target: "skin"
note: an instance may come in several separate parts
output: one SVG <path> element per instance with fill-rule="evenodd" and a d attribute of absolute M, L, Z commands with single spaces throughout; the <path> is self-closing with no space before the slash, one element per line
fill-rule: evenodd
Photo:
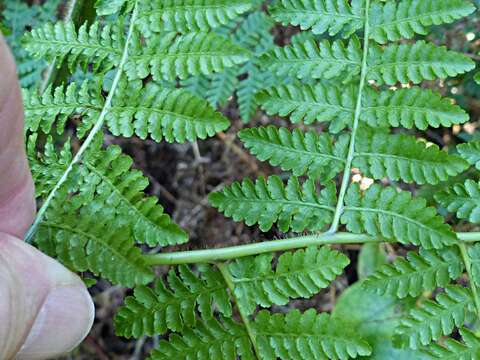
<path fill-rule="evenodd" d="M 0 358 L 5 360 L 48 359 L 59 356 L 75 348 L 89 332 L 94 320 L 94 306 L 86 288 L 81 279 L 54 260 L 46 256 L 22 240 L 35 215 L 34 187 L 25 152 L 23 133 L 23 107 L 13 58 L 0 34 Z"/>

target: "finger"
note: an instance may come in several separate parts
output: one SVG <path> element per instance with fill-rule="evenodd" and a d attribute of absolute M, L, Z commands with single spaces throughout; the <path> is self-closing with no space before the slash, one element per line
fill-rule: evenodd
<path fill-rule="evenodd" d="M 20 360 L 45 359 L 56 357 L 71 350 L 79 344 L 87 334 L 92 325 L 94 317 L 94 310 L 93 303 L 82 280 L 58 263 L 22 241 L 9 235 L 0 235 L 0 359 L 16 359 Z"/>
<path fill-rule="evenodd" d="M 0 232 L 8 233 L 22 238 L 34 218 L 35 211 L 34 190 L 25 152 L 23 132 L 23 107 L 14 62 L 10 52 L 1 34 L 0 35 L 0 162 Z"/>

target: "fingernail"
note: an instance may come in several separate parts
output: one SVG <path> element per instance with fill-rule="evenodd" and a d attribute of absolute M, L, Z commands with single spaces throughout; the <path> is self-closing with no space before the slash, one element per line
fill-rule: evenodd
<path fill-rule="evenodd" d="M 59 287 L 51 291 L 43 305 L 25 342 L 17 356 L 16 359 L 21 360 L 29 360 L 50 358 L 62 355 L 72 350 L 79 345 L 89 332 L 93 324 L 94 316 L 94 305 L 88 292 L 84 287 L 74 286 L 68 286 L 64 287 Z"/>

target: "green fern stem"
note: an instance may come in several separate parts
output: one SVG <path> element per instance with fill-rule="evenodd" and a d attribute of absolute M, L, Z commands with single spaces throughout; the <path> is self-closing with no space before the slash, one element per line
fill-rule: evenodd
<path fill-rule="evenodd" d="M 341 244 L 353 244 L 376 243 L 386 242 L 385 240 L 373 237 L 363 234 L 356 234 L 344 232 L 339 232 L 332 234 L 327 232 L 322 234 L 315 234 L 278 240 L 266 241 L 243 245 L 213 249 L 185 251 L 144 255 L 145 264 L 153 266 L 162 265 L 171 265 L 201 263 L 213 263 L 216 261 L 224 261 L 242 257 L 272 252 L 291 250 L 313 246 Z M 458 239 L 462 242 L 466 243 L 473 242 L 480 242 L 480 232 L 466 232 L 462 233 L 457 233 Z"/>
<path fill-rule="evenodd" d="M 467 245 L 464 243 L 459 243 L 458 245 L 460 249 L 462 258 L 466 269 L 469 280 L 469 284 L 472 291 L 473 296 L 475 305 L 477 312 L 477 316 L 479 320 L 480 318 L 480 299 L 478 294 L 478 290 L 474 280 L 473 281 L 474 278 L 472 274 L 472 266 L 470 257 L 467 250 Z"/>
<path fill-rule="evenodd" d="M 123 72 L 123 68 L 128 58 L 128 51 L 134 29 L 138 11 L 136 0 L 130 21 L 128 32 L 121 60 L 117 69 L 113 82 L 101 113 L 93 128 L 61 177 L 52 190 L 39 210 L 33 223 L 25 237 L 25 241 L 30 244 L 51 202 L 60 188 L 65 182 L 73 169 L 74 165 L 80 162 L 84 154 L 96 136 L 103 126 L 107 114 L 111 106 L 112 100 L 117 88 Z"/>
<path fill-rule="evenodd" d="M 248 317 L 244 312 L 240 306 L 238 306 L 238 299 L 237 299 L 234 291 L 235 287 L 233 279 L 227 267 L 227 263 L 216 263 L 217 268 L 219 269 L 230 291 L 231 296 L 237 306 L 241 319 L 244 324 L 246 330 L 255 352 L 257 358 L 261 360 L 260 352 L 256 340 L 255 335 L 250 324 Z"/>
<path fill-rule="evenodd" d="M 363 91 L 365 86 L 368 69 L 367 65 L 369 45 L 369 18 L 370 0 L 365 0 L 365 14 L 364 39 L 362 65 L 355 111 L 351 134 L 350 143 L 344 170 L 336 208 L 331 226 L 329 232 L 330 233 L 336 233 L 338 230 L 340 219 L 344 209 L 344 199 L 349 185 L 352 165 L 355 154 L 355 141 L 362 109 L 362 105 Z"/>

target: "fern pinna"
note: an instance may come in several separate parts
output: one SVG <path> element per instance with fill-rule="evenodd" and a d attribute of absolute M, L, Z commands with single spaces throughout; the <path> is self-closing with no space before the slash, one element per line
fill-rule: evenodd
<path fill-rule="evenodd" d="M 72 73 L 79 68 L 93 72 L 93 79 L 48 89 L 42 94 L 30 89 L 24 92 L 29 153 L 39 198 L 44 202 L 27 238 L 77 272 L 88 272 L 135 290 L 115 317 L 116 332 L 123 337 L 163 336 L 150 359 L 313 359 L 386 358 L 369 335 L 349 313 L 290 310 L 286 306 L 291 300 L 310 298 L 330 285 L 349 263 L 349 258 L 331 246 L 336 244 L 396 242 L 420 248 L 381 267 L 351 290 L 374 293 L 383 299 L 396 298 L 407 310 L 397 321 L 391 340 L 401 353 L 405 348 L 411 358 L 477 359 L 480 341 L 470 329 L 479 313 L 480 247 L 468 243 L 480 240 L 477 233 L 455 233 L 433 207 L 395 183 L 436 185 L 480 164 L 480 144 L 476 142 L 460 145 L 457 152 L 448 152 L 399 130 L 447 127 L 468 122 L 468 113 L 435 91 L 420 86 L 424 81 L 448 78 L 471 71 L 476 66 L 469 57 L 415 37 L 425 35 L 431 26 L 452 22 L 474 12 L 474 5 L 468 0 L 316 0 L 276 0 L 268 9 L 271 19 L 258 11 L 258 0 L 121 0 L 97 2 L 99 19 L 91 25 L 61 22 L 34 29 L 24 40 L 27 51 L 60 66 L 65 61 Z M 255 157 L 293 174 L 286 179 L 277 175 L 239 181 L 209 195 L 210 204 L 229 217 L 268 232 L 274 225 L 284 233 L 301 233 L 294 237 L 226 248 L 175 252 L 145 253 L 145 247 L 158 249 L 187 242 L 189 236 L 169 218 L 156 198 L 144 194 L 148 181 L 118 146 L 104 146 L 102 134 L 174 142 L 197 141 L 227 129 L 230 121 L 213 108 L 232 95 L 239 74 L 246 71 L 261 83 L 237 94 L 247 120 L 257 102 L 267 114 L 287 117 L 295 124 L 319 124 L 328 131 L 289 129 L 272 125 L 241 130 L 237 136 Z M 439 206 L 475 224 L 480 218 L 480 186 L 472 179 L 435 194 Z M 244 15 L 253 24 L 262 22 L 299 26 L 304 31 L 283 47 L 254 44 L 265 37 L 232 36 L 232 31 L 246 31 L 239 16 Z M 353 171 L 377 181 L 367 188 L 351 181 Z M 172 265 L 165 279 L 155 279 L 154 265 Z M 82 145 L 74 152 L 71 140 Z M 444 339 L 459 330 L 460 337 Z M 413 305 L 404 299 L 421 298 Z M 469 282 L 460 281 L 466 272 Z M 426 292 L 436 292 L 430 300 Z"/>

